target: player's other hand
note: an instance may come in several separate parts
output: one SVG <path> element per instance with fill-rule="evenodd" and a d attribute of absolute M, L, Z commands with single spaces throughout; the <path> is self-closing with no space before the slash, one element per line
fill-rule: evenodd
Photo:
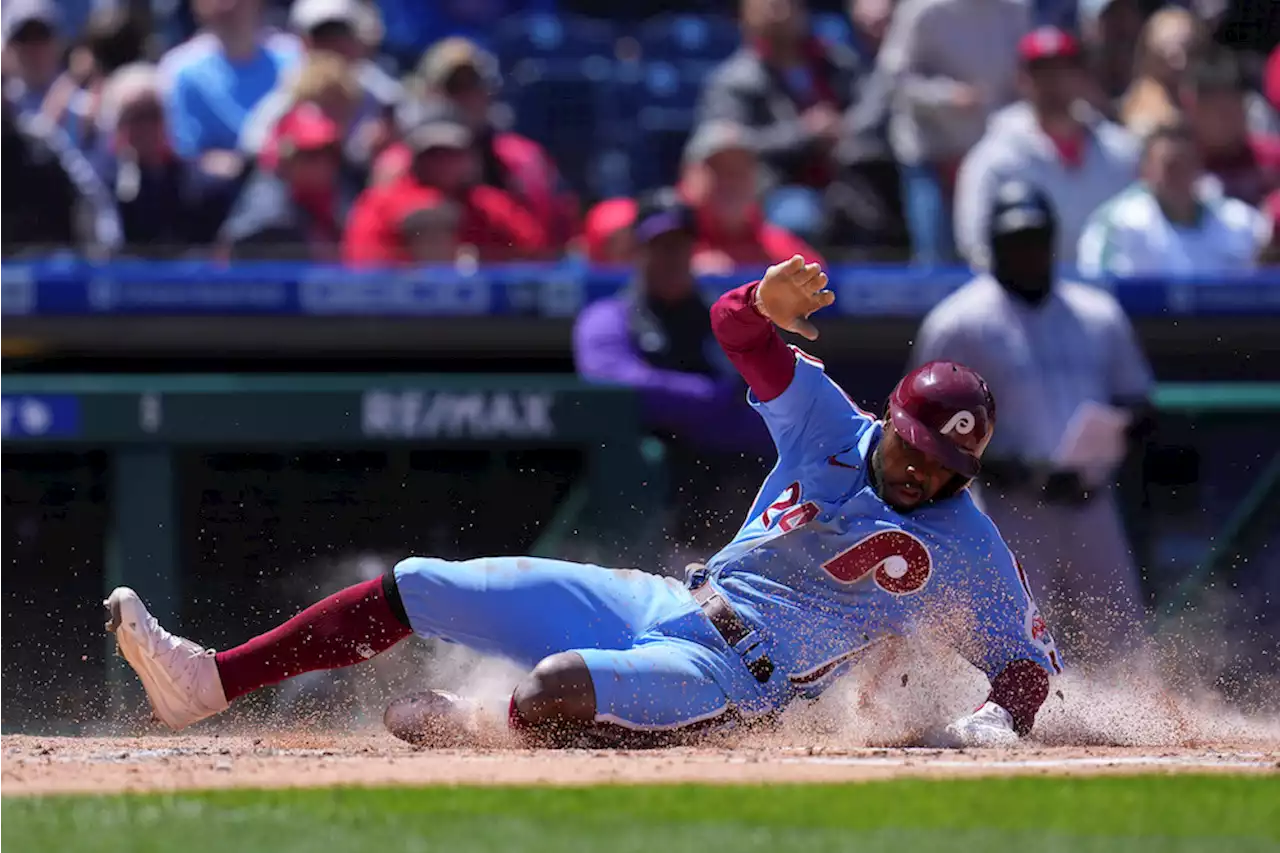
<path fill-rule="evenodd" d="M 988 701 L 973 713 L 959 719 L 947 726 L 946 731 L 950 745 L 956 748 L 998 748 L 1016 745 L 1019 739 L 1013 725 L 1013 720 L 1009 712 L 996 703 Z"/>
<path fill-rule="evenodd" d="M 769 268 L 755 291 L 755 307 L 765 316 L 781 328 L 798 334 L 809 340 L 816 340 L 819 332 L 808 319 L 810 315 L 834 302 L 834 294 L 827 289 L 828 278 L 817 263 L 806 264 L 802 256 L 796 255 L 790 259 Z"/>

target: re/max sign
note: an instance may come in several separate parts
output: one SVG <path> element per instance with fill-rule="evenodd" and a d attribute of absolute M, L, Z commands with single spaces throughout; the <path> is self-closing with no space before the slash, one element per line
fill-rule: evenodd
<path fill-rule="evenodd" d="M 554 436 L 556 427 L 551 415 L 555 394 L 534 392 L 462 392 L 410 390 L 396 391 L 375 390 L 364 393 L 362 407 L 362 429 L 365 436 L 392 438 L 529 438 Z"/>

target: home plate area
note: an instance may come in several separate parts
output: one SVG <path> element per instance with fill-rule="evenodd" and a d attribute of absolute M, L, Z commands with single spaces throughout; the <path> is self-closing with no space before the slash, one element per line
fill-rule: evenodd
<path fill-rule="evenodd" d="M 1011 750 L 947 750 L 912 748 L 839 749 L 781 745 L 736 745 L 731 748 L 677 748 L 653 751 L 480 749 L 474 750 L 415 750 L 382 733 L 333 736 L 279 734 L 266 737 L 224 735 L 82 738 L 7 736 L 3 738 L 3 791 L 7 795 L 77 792 L 92 793 L 250 787 L 267 788 L 355 785 L 485 784 L 564 785 L 683 782 L 735 783 L 855 781 L 899 777 L 944 777 L 1017 774 L 1192 773 L 1280 773 L 1280 743 L 1219 744 L 1201 748 L 1102 747 L 1027 747 Z"/>

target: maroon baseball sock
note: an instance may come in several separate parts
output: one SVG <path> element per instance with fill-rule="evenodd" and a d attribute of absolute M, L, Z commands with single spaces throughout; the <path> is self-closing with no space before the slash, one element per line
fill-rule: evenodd
<path fill-rule="evenodd" d="M 384 578 L 379 578 L 349 587 L 318 602 L 283 624 L 235 648 L 216 654 L 216 661 L 226 699 L 230 701 L 260 688 L 307 672 L 345 667 L 367 660 L 391 647 L 412 633 L 403 616 L 397 613 L 397 605 L 389 601 Z"/>

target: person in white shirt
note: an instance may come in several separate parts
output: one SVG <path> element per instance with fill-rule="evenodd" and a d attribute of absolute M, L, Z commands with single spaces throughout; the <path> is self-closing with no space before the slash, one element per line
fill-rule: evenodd
<path fill-rule="evenodd" d="M 1120 461 L 1112 453 L 1138 450 L 1156 423 L 1149 399 L 1153 386 L 1152 371 L 1121 305 L 1104 289 L 1056 277 L 1054 247 L 1060 225 L 1047 193 L 1027 181 L 1013 180 L 997 185 L 988 222 L 989 269 L 935 306 L 926 316 L 913 344 L 912 366 L 935 360 L 954 360 L 982 373 L 999 403 L 998 430 L 984 456 L 975 494 L 1026 570 L 1038 601 L 1043 603 L 1061 648 L 1073 667 L 1104 665 L 1135 649 L 1143 631 L 1144 607 L 1139 577 L 1118 508 L 1114 482 Z M 1071 453 L 1072 433 L 1090 413 L 1106 412 L 1129 425 L 1109 448 L 1103 440 L 1086 453 Z"/>
<path fill-rule="evenodd" d="M 1198 276 L 1245 272 L 1256 269 L 1260 253 L 1270 237 L 1264 214 L 1240 200 L 1222 196 L 1203 176 L 1194 139 L 1187 125 L 1175 123 L 1159 126 L 1146 137 L 1141 162 L 1141 180 L 1094 211 L 1081 237 L 1077 253 L 1078 272 L 1087 279 L 1114 276 Z"/>
<path fill-rule="evenodd" d="M 1034 185 L 1050 199 L 1057 219 L 1057 242 L 1053 250 L 1059 263 L 1074 265 L 1077 245 L 1089 215 L 1115 192 L 1138 178 L 1139 142 L 1127 131 L 1104 118 L 1085 101 L 1089 80 L 1079 42 L 1071 35 L 1053 28 L 1040 28 L 1023 37 L 1018 47 L 1021 64 L 1019 85 L 1026 98 L 991 116 L 982 140 L 967 154 L 959 169 L 955 191 L 954 230 L 959 251 L 975 268 L 984 269 L 989 260 L 987 240 L 990 212 L 997 188 L 1006 181 L 1021 180 Z"/>

